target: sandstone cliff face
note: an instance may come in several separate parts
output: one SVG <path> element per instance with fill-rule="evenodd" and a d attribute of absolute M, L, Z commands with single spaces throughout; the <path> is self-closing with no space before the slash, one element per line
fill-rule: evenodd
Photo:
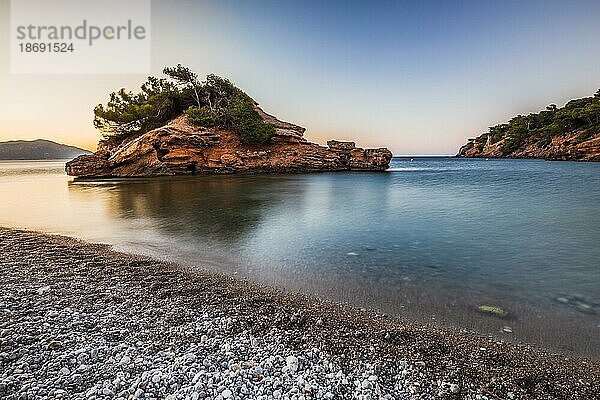
<path fill-rule="evenodd" d="M 599 133 L 584 141 L 578 141 L 579 132 L 576 132 L 553 137 L 551 142 L 546 146 L 540 146 L 535 143 L 528 143 L 521 147 L 507 154 L 503 154 L 502 146 L 506 138 L 495 143 L 491 143 L 490 137 L 483 143 L 478 143 L 477 139 L 470 139 L 468 143 L 460 148 L 457 157 L 470 157 L 497 158 L 501 157 L 510 158 L 538 158 L 551 160 L 588 161 L 600 161 L 600 133 Z"/>
<path fill-rule="evenodd" d="M 78 157 L 66 164 L 67 175 L 82 177 L 121 177 L 177 175 L 278 172 L 282 173 L 355 170 L 382 171 L 388 168 L 392 153 L 386 148 L 372 149 L 356 148 L 353 142 L 329 141 L 327 147 L 308 142 L 303 136 L 305 129 L 296 125 L 281 121 L 257 108 L 263 119 L 275 126 L 276 132 L 270 143 L 263 145 L 249 145 L 242 143 L 236 134 L 225 130 L 199 128 L 189 124 L 185 116 L 181 116 L 165 126 L 149 132 L 116 146 L 101 142 L 96 153 Z"/>

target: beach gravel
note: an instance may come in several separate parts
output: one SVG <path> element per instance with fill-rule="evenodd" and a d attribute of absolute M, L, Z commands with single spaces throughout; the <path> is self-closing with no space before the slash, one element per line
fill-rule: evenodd
<path fill-rule="evenodd" d="M 526 346 L 518 346 L 464 332 L 444 330 L 259 287 L 219 275 L 112 251 L 109 247 L 67 238 L 0 228 L 0 399 L 381 399 L 595 399 L 600 391 L 600 368 L 597 362 L 550 355 Z"/>

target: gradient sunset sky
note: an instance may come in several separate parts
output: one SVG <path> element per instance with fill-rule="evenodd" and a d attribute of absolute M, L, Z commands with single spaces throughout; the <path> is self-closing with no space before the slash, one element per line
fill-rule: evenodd
<path fill-rule="evenodd" d="M 258 101 L 264 109 L 280 118 L 306 127 L 308 140 L 323 143 L 327 138 L 352 139 L 362 146 L 387 146 L 396 154 L 433 155 L 454 154 L 466 140 L 515 115 L 537 111 L 552 103 L 562 105 L 569 99 L 591 95 L 600 88 L 600 1 L 327 1 L 152 1 L 152 71 L 158 75 L 164 66 L 180 63 L 190 66 L 202 76 L 212 73 L 227 77 Z M 92 110 L 97 103 L 106 102 L 109 92 L 122 87 L 137 90 L 145 75 L 10 75 L 9 51 L 9 0 L 0 0 L 0 133 L 0 140 L 44 138 L 94 149 L 99 136 L 92 126 Z"/>

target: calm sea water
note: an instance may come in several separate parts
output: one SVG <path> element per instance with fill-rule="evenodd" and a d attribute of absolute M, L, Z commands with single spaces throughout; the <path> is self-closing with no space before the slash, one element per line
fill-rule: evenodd
<path fill-rule="evenodd" d="M 0 225 L 69 235 L 93 241 L 114 244 L 117 248 L 248 278 L 253 281 L 434 324 L 470 329 L 505 340 L 535 343 L 548 350 L 600 358 L 600 163 L 549 162 L 537 160 L 471 160 L 440 158 L 396 158 L 387 173 L 328 173 L 305 175 L 228 176 L 88 181 L 74 181 L 63 173 L 63 162 L 0 162 Z M 504 319 L 482 314 L 476 308 L 483 304 L 501 306 L 510 314 Z"/>

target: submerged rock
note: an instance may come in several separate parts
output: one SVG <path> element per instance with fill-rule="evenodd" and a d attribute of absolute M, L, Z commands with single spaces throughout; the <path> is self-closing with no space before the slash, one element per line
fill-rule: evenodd
<path fill-rule="evenodd" d="M 589 305 L 584 303 L 580 303 L 576 305 L 576 310 L 583 313 L 592 315 L 596 313 L 594 309 Z"/>
<path fill-rule="evenodd" d="M 593 315 L 597 313 L 597 307 L 596 303 L 588 301 L 584 295 L 578 294 L 571 294 L 567 295 L 563 294 L 555 298 L 556 301 L 560 303 L 570 307 L 582 313 L 586 314 Z"/>
<path fill-rule="evenodd" d="M 498 306 L 488 305 L 480 305 L 479 304 L 478 309 L 480 312 L 496 316 L 502 318 L 504 318 L 508 316 L 508 312 L 502 308 Z"/>
<path fill-rule="evenodd" d="M 214 128 L 200 128 L 189 123 L 186 116 L 180 116 L 166 125 L 115 145 L 105 141 L 101 141 L 95 154 L 80 156 L 67 163 L 65 168 L 68 175 L 82 177 L 122 177 L 176 175 L 250 173 L 286 173 L 332 171 L 385 171 L 388 167 L 393 154 L 386 148 L 368 149 L 356 148 L 354 142 L 328 141 L 328 147 L 308 142 L 303 136 L 305 129 L 299 126 L 279 120 L 256 107 L 264 120 L 275 127 L 275 135 L 270 142 L 260 145 L 244 144 L 236 133 L 227 130 Z"/>

